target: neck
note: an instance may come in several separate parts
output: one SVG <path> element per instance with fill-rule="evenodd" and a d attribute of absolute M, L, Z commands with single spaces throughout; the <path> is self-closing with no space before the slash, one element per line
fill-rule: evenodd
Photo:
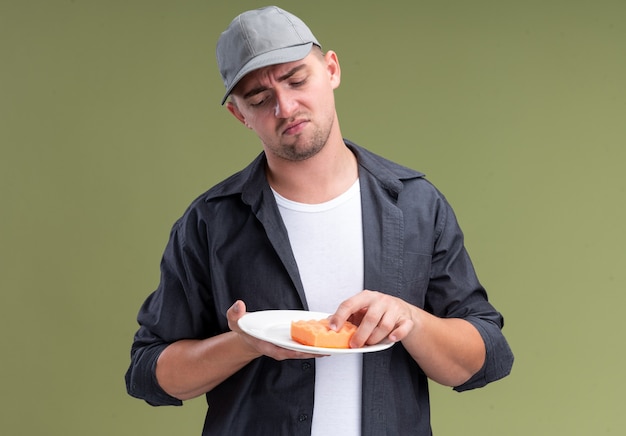
<path fill-rule="evenodd" d="M 284 161 L 277 161 L 268 157 L 268 180 L 273 189 L 282 196 L 293 201 L 311 204 L 320 203 L 331 200 L 346 191 L 358 179 L 358 173 L 356 157 L 344 143 L 340 135 L 333 140 L 329 140 L 322 150 L 314 156 L 306 160 L 294 162 Z"/>

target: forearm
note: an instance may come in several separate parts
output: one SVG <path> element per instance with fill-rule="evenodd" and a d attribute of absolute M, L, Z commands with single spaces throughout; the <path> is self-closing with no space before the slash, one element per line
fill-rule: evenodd
<path fill-rule="evenodd" d="M 315 354 L 298 351 L 289 350 L 250 336 L 242 332 L 238 325 L 238 321 L 246 312 L 246 305 L 238 299 L 226 313 L 231 331 L 205 340 L 181 340 L 170 345 L 162 352 L 157 361 L 156 370 L 156 378 L 161 388 L 170 395 L 181 400 L 193 398 L 208 392 L 253 360 L 261 356 L 267 356 L 276 360 L 297 359 L 307 359 L 320 356 Z"/>
<path fill-rule="evenodd" d="M 418 308 L 414 308 L 412 317 L 414 324 L 412 331 L 402 340 L 404 346 L 424 371 L 429 378 L 441 384 L 449 386 L 458 386 L 471 378 L 483 365 L 485 361 L 486 351 L 484 342 L 478 330 L 469 322 L 458 318 L 439 318 Z"/>
<path fill-rule="evenodd" d="M 182 340 L 171 344 L 162 352 L 158 359 L 156 369 L 156 377 L 159 384 L 168 394 L 181 400 L 185 400 L 197 397 L 209 391 L 260 355 L 244 344 L 239 334 L 231 331 L 214 337 L 202 340 Z"/>

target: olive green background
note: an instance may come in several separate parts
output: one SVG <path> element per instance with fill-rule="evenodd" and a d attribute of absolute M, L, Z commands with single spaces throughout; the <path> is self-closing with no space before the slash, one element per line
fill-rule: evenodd
<path fill-rule="evenodd" d="M 626 143 L 626 1 L 573 1 L 376 1 L 293 1 L 278 3 L 305 19 L 325 48 L 337 51 L 344 76 L 336 95 L 343 135 L 382 155 L 423 171 L 449 197 L 466 235 L 468 248 L 492 301 L 506 316 L 505 332 L 517 357 L 511 376 L 483 389 L 460 394 L 432 384 L 433 426 L 436 435 L 614 435 L 624 433 L 625 339 L 624 323 L 626 243 Z M 4 435 L 199 435 L 206 405 L 201 397 L 180 408 L 153 408 L 126 395 L 124 381 L 138 306 L 158 283 L 160 258 L 171 226 L 193 198 L 250 161 L 261 150 L 257 139 L 218 104 L 224 90 L 213 59 L 216 37 L 238 12 L 266 4 L 256 1 L 144 0 L 0 0 L 0 330 L 0 433 Z"/>

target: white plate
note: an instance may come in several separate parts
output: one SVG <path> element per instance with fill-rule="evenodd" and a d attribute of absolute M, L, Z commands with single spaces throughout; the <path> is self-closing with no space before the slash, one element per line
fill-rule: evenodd
<path fill-rule="evenodd" d="M 380 351 L 391 347 L 393 343 L 385 342 L 360 348 L 331 348 L 307 346 L 299 343 L 291 339 L 290 329 L 292 321 L 327 318 L 330 314 L 326 313 L 297 310 L 267 310 L 247 313 L 239 321 L 239 327 L 248 334 L 259 339 L 267 341 L 279 346 L 292 350 L 325 355 L 341 354 L 362 353 Z"/>

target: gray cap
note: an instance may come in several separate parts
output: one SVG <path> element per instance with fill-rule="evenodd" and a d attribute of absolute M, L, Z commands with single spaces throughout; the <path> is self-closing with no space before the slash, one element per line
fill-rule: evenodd
<path fill-rule="evenodd" d="M 223 105 L 237 83 L 249 72 L 267 66 L 296 61 L 305 58 L 309 53 L 313 44 L 320 45 L 306 24 L 296 16 L 275 6 L 270 6 L 264 8 L 248 11 L 241 14 L 234 19 L 218 40 L 216 52 L 219 69 L 226 88 L 226 92 L 221 104 Z"/>

